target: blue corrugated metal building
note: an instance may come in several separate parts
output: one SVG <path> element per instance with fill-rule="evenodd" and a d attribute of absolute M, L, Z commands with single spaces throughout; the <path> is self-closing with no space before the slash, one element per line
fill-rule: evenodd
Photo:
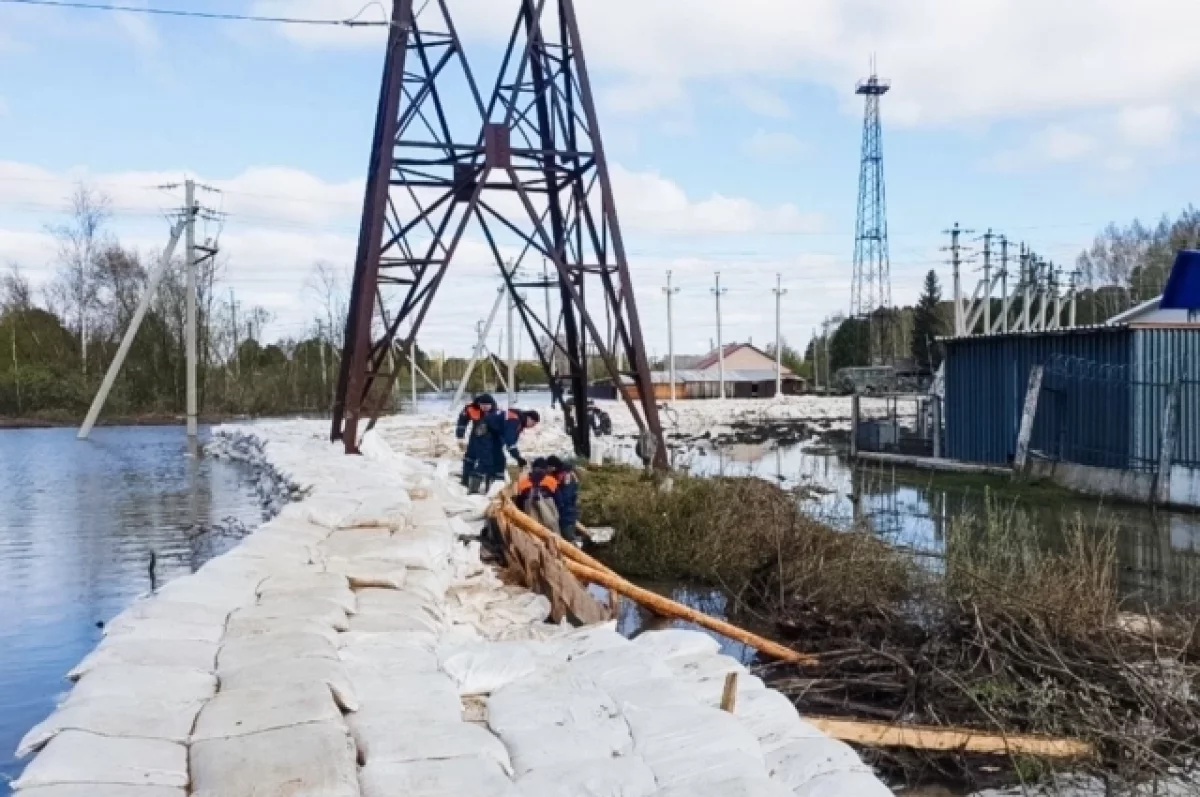
<path fill-rule="evenodd" d="M 1017 432 L 1032 367 L 1046 365 L 1030 449 L 1049 458 L 1104 468 L 1153 470 L 1158 461 L 1163 409 L 1173 384 L 1179 381 L 1179 442 L 1174 461 L 1200 464 L 1200 327 L 1105 326 L 1040 332 L 945 339 L 944 456 L 964 461 L 1009 464 L 1015 455 Z"/>

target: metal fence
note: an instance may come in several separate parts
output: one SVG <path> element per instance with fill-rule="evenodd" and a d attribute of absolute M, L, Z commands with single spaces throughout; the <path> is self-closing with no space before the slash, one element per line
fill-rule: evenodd
<path fill-rule="evenodd" d="M 1195 431 L 1200 417 L 1200 379 L 1186 378 L 1178 371 L 1170 378 L 1138 378 L 1129 366 L 1105 364 L 1076 357 L 1054 356 L 1046 361 L 1030 450 L 1041 458 L 1103 468 L 1155 472 L 1159 467 L 1167 406 L 1174 402 L 1175 443 L 1171 459 L 1177 465 L 1200 468 L 1200 442 Z"/>
<path fill-rule="evenodd" d="M 917 394 L 895 394 L 880 396 L 856 396 L 857 409 L 853 432 L 857 451 L 887 453 L 909 456 L 932 457 L 936 452 L 934 437 L 935 430 L 940 424 L 940 403 L 936 396 Z"/>

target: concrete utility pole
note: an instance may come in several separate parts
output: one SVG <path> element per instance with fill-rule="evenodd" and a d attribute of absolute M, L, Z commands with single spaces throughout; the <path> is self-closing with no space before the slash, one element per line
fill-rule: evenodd
<path fill-rule="evenodd" d="M 91 405 L 77 436 L 81 440 L 87 439 L 94 425 L 121 368 L 157 288 L 170 263 L 179 240 L 188 221 L 185 217 L 173 226 L 168 244 L 161 257 L 157 267 L 150 277 L 146 287 L 114 358 Z"/>
<path fill-rule="evenodd" d="M 507 300 L 507 404 L 510 409 L 516 406 L 515 385 L 516 365 L 514 325 L 514 302 L 511 293 L 506 291 Z"/>
<path fill-rule="evenodd" d="M 186 389 L 187 437 L 194 438 L 198 436 L 197 377 L 197 278 L 196 271 L 197 263 L 195 241 L 195 225 L 198 208 L 195 201 L 195 182 L 189 178 L 185 183 L 186 252 L 185 257 L 186 279 Z"/>
<path fill-rule="evenodd" d="M 962 250 L 960 239 L 962 234 L 970 234 L 974 231 L 961 229 L 957 222 L 953 228 L 943 232 L 951 236 L 951 246 L 942 250 L 951 252 L 951 261 L 953 277 L 954 333 L 957 338 L 966 335 L 961 278 Z"/>
<path fill-rule="evenodd" d="M 818 390 L 820 386 L 819 353 L 820 347 L 820 339 L 818 338 L 816 326 L 812 331 L 813 370 L 813 385 L 814 391 Z"/>
<path fill-rule="evenodd" d="M 715 286 L 712 290 L 716 298 L 717 347 L 719 371 L 719 396 L 722 400 L 726 398 L 725 383 L 724 355 L 722 334 L 721 311 L 721 296 L 725 291 L 720 286 L 720 274 L 716 271 L 715 278 Z"/>
<path fill-rule="evenodd" d="M 672 286 L 672 271 L 667 271 L 667 285 L 663 290 L 667 298 L 668 349 L 668 361 L 670 388 L 670 401 L 676 401 L 676 379 L 675 356 L 673 340 L 673 297 L 680 289 Z"/>
<path fill-rule="evenodd" d="M 1033 279 L 1031 259 L 1031 254 L 1024 243 L 1022 243 L 1020 253 L 1020 270 L 1021 274 L 1020 281 L 1024 288 L 1021 314 L 1017 331 L 1030 332 L 1031 305 L 1033 300 Z"/>
<path fill-rule="evenodd" d="M 983 259 L 984 288 L 983 305 L 983 334 L 989 334 L 991 330 L 991 305 L 992 289 L 991 266 L 991 243 L 994 236 L 990 227 L 983 237 L 984 244 Z"/>
<path fill-rule="evenodd" d="M 998 323 L 1001 331 L 1007 334 L 1009 322 L 1009 312 L 1011 305 L 1011 300 L 1008 287 L 1008 241 L 1005 235 L 1000 235 L 1001 251 L 1001 269 L 1000 273 L 1002 300 L 1002 316 Z M 989 331 L 995 332 L 994 328 Z"/>
<path fill-rule="evenodd" d="M 1074 329 L 1077 325 L 1077 301 L 1078 279 L 1082 274 L 1077 270 L 1073 270 L 1070 274 L 1069 301 L 1069 327 Z"/>
<path fill-rule="evenodd" d="M 787 293 L 786 289 L 782 289 L 781 284 L 781 275 L 777 273 L 777 285 L 773 292 L 776 298 L 776 333 L 775 337 L 776 371 L 776 397 L 782 395 L 782 348 L 781 325 L 781 300 L 783 295 Z"/>
<path fill-rule="evenodd" d="M 417 350 L 415 338 L 411 343 L 409 349 L 410 377 L 410 384 L 411 398 L 414 415 L 417 411 L 417 405 L 418 401 L 417 394 L 417 375 L 418 367 L 416 354 Z"/>
<path fill-rule="evenodd" d="M 485 323 L 481 324 L 477 341 L 472 357 L 457 388 L 452 404 L 451 411 L 456 415 L 465 390 L 476 364 L 483 355 L 486 345 L 486 340 L 505 294 L 506 288 L 502 285 L 497 293 L 496 299 Z"/>

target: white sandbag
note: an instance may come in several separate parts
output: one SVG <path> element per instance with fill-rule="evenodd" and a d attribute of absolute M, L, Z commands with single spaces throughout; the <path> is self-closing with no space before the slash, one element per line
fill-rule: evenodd
<path fill-rule="evenodd" d="M 392 562 L 357 557 L 353 559 L 335 558 L 325 560 L 325 568 L 327 572 L 334 573 L 347 578 L 352 588 L 357 589 L 373 587 L 396 589 L 403 589 L 406 584 L 407 569 L 402 565 Z"/>
<path fill-rule="evenodd" d="M 343 724 L 330 722 L 306 724 L 227 739 L 212 739 L 193 743 L 190 748 L 193 797 L 261 797 L 265 795 L 302 795 L 306 797 L 359 797 L 354 743 Z"/>
<path fill-rule="evenodd" d="M 789 741 L 766 754 L 766 766 L 770 775 L 791 790 L 822 776 L 837 773 L 867 771 L 865 766 L 855 751 L 843 742 L 825 736 Z"/>
<path fill-rule="evenodd" d="M 271 596 L 260 599 L 258 605 L 239 609 L 231 616 L 231 620 L 277 619 L 300 620 L 309 620 L 321 623 L 338 630 L 346 630 L 348 626 L 346 612 L 340 605 L 323 599 L 288 596 Z"/>
<path fill-rule="evenodd" d="M 173 622 L 212 626 L 223 626 L 230 611 L 224 607 L 201 603 L 166 600 L 159 596 L 136 601 L 116 617 L 110 624 L 124 621 L 149 619 L 168 620 Z"/>
<path fill-rule="evenodd" d="M 344 674 L 362 704 L 357 710 L 364 714 L 373 711 L 411 716 L 414 721 L 454 721 L 461 718 L 462 707 L 457 691 L 452 681 L 442 674 L 417 672 L 399 678 L 394 671 L 377 668 L 357 662 L 344 662 L 342 666 Z"/>
<path fill-rule="evenodd" d="M 70 693 L 66 703 L 104 698 L 123 699 L 133 703 L 139 701 L 155 703 L 191 703 L 210 699 L 216 690 L 216 677 L 211 673 L 188 668 L 128 665 L 98 665 L 81 678 Z"/>
<path fill-rule="evenodd" d="M 664 663 L 654 658 L 648 653 L 635 646 L 601 650 L 573 657 L 568 665 L 572 671 L 593 681 L 601 687 L 607 689 L 624 684 L 634 683 L 648 679 L 670 677 L 671 672 Z"/>
<path fill-rule="evenodd" d="M 240 607 L 253 604 L 257 600 L 256 589 L 258 582 L 244 579 L 205 577 L 196 574 L 179 578 L 167 584 L 158 591 L 157 596 L 160 600 L 179 602 L 205 604 L 223 609 L 228 612 Z"/>
<path fill-rule="evenodd" d="M 346 577 L 338 574 L 318 571 L 290 574 L 281 574 L 270 576 L 258 586 L 259 597 L 290 596 L 299 596 L 325 599 L 338 604 L 349 613 L 353 613 L 356 607 L 356 600 Z"/>
<path fill-rule="evenodd" d="M 517 785 L 523 797 L 650 797 L 657 794 L 657 787 L 653 773 L 640 758 L 633 756 L 624 756 L 611 759 L 568 763 L 549 766 L 533 771 L 518 779 Z"/>
<path fill-rule="evenodd" d="M 330 495 L 314 494 L 299 504 L 303 519 L 314 524 L 332 529 L 336 529 L 346 517 L 356 509 L 361 502 L 360 500 Z"/>
<path fill-rule="evenodd" d="M 451 534 L 458 538 L 478 538 L 483 530 L 484 523 L 479 521 L 469 522 L 461 517 L 452 517 L 448 519 Z"/>
<path fill-rule="evenodd" d="M 152 786 L 135 786 L 116 784 L 103 784 L 90 783 L 86 784 L 66 784 L 22 789 L 19 797 L 187 797 L 187 790 L 180 788 Z"/>
<path fill-rule="evenodd" d="M 229 738 L 316 722 L 339 723 L 342 716 L 329 688 L 323 683 L 304 683 L 275 687 L 223 690 L 204 706 L 197 719 L 191 738 L 192 742 L 210 739 Z"/>
<path fill-rule="evenodd" d="M 413 632 L 425 631 L 431 633 L 437 633 L 441 627 L 440 622 L 434 619 L 426 612 L 419 611 L 400 614 L 370 610 L 359 612 L 349 619 L 348 630 L 358 632 L 378 633 Z"/>
<path fill-rule="evenodd" d="M 189 782 L 186 747 L 181 744 L 160 740 L 108 737 L 69 729 L 57 735 L 37 756 L 13 785 L 18 791 L 28 788 L 61 784 L 116 784 L 186 788 Z"/>
<path fill-rule="evenodd" d="M 314 620 L 285 618 L 253 618 L 239 617 L 235 615 L 229 621 L 223 638 L 225 642 L 268 635 L 285 634 L 315 634 L 323 637 L 336 646 L 341 640 L 339 633 L 329 625 Z"/>
<path fill-rule="evenodd" d="M 256 664 L 264 664 L 281 659 L 290 660 L 310 658 L 338 659 L 337 647 L 324 636 L 316 634 L 293 633 L 289 634 L 266 634 L 235 639 L 226 642 L 219 651 L 217 660 L 220 673 Z"/>
<path fill-rule="evenodd" d="M 660 788 L 766 775 L 762 752 L 756 740 L 737 719 L 727 712 L 703 706 L 680 707 L 662 711 L 630 709 L 623 712 L 633 737 L 636 751 L 654 772 Z"/>
<path fill-rule="evenodd" d="M 245 666 L 235 670 L 222 671 L 220 677 L 222 690 L 229 690 L 276 687 L 282 688 L 291 685 L 324 684 L 331 690 L 338 705 L 349 712 L 359 709 L 359 700 L 354 687 L 340 661 L 321 658 L 304 658 L 292 660 L 279 660 Z"/>
<path fill-rule="evenodd" d="M 566 660 L 591 653 L 617 648 L 632 648 L 634 644 L 616 631 L 616 620 L 587 626 L 566 633 L 554 640 L 552 644 L 555 654 Z"/>
<path fill-rule="evenodd" d="M 212 643 L 219 642 L 224 632 L 224 624 L 204 624 L 188 623 L 165 619 L 135 619 L 118 617 L 104 628 L 105 637 L 109 639 L 120 637 L 128 639 L 197 641 Z"/>
<path fill-rule="evenodd" d="M 406 567 L 432 570 L 445 567 L 451 555 L 454 540 L 443 517 L 440 528 L 427 526 L 397 531 L 392 538 L 392 548 L 387 558 L 402 562 Z"/>
<path fill-rule="evenodd" d="M 366 632 L 348 631 L 337 635 L 340 648 L 385 649 L 393 647 L 417 647 L 432 653 L 438 647 L 438 635 L 428 631 Z"/>
<path fill-rule="evenodd" d="M 480 757 L 398 763 L 382 761 L 369 763 L 360 771 L 361 797 L 521 797 L 520 793 L 495 761 Z"/>
<path fill-rule="evenodd" d="M 449 586 L 449 576 L 443 572 L 419 568 L 409 568 L 404 587 L 406 592 L 420 594 L 432 600 L 439 601 L 444 599 Z"/>
<path fill-rule="evenodd" d="M 406 590 L 402 591 L 386 589 L 368 588 L 357 592 L 358 611 L 349 624 L 350 630 L 383 632 L 396 631 L 439 631 L 443 624 L 442 614 L 434 604 L 423 596 Z"/>
<path fill-rule="evenodd" d="M 215 671 L 216 653 L 219 645 L 214 642 L 191 640 L 175 640 L 167 641 L 126 636 L 107 638 L 68 673 L 67 678 L 76 680 L 97 667 L 112 665 L 127 665 L 179 667 L 210 672 Z"/>
<path fill-rule="evenodd" d="M 794 739 L 823 738 L 821 732 L 802 720 L 790 699 L 775 690 L 763 689 L 739 695 L 735 703 L 734 714 L 758 741 L 764 752 L 769 752 Z"/>
<path fill-rule="evenodd" d="M 83 731 L 104 736 L 155 739 L 180 743 L 185 743 L 203 703 L 199 701 L 189 703 L 133 701 L 118 697 L 71 700 L 25 734 L 16 751 L 17 758 L 22 758 L 42 748 L 56 736 L 68 730 Z"/>
<path fill-rule="evenodd" d="M 565 672 L 551 672 L 503 687 L 492 694 L 488 700 L 489 727 L 501 736 L 530 729 L 571 727 L 587 731 L 604 727 L 616 722 L 622 729 L 626 727 L 615 701 L 603 690 L 583 679 L 575 678 Z"/>
<path fill-rule="evenodd" d="M 372 712 L 364 715 L 352 714 L 346 718 L 357 745 L 361 759 L 367 763 L 378 761 L 407 762 L 424 760 L 465 758 L 477 756 L 494 760 L 506 772 L 512 772 L 509 756 L 504 744 L 485 729 L 462 721 L 444 722 L 428 722 L 416 721 L 410 716 Z"/>
<path fill-rule="evenodd" d="M 714 782 L 697 781 L 681 786 L 665 788 L 658 792 L 656 797 L 792 797 L 792 792 L 764 776 L 741 777 Z"/>
<path fill-rule="evenodd" d="M 696 654 L 671 658 L 664 663 L 674 678 L 701 704 L 714 707 L 719 706 L 724 690 L 725 677 L 730 673 L 737 673 L 736 692 L 739 698 L 752 692 L 766 690 L 763 681 L 749 672 L 741 663 L 731 657 L 723 655 Z"/>
<path fill-rule="evenodd" d="M 649 678 L 643 681 L 612 685 L 606 690 L 622 711 L 639 709 L 648 710 L 661 710 L 676 706 L 695 706 L 697 701 L 693 697 L 690 691 L 674 678 Z"/>
<path fill-rule="evenodd" d="M 235 562 L 238 558 L 247 559 L 262 559 L 277 567 L 282 564 L 293 565 L 308 565 L 320 562 L 317 546 L 308 543 L 300 539 L 291 539 L 275 535 L 251 535 L 241 542 L 229 555 Z"/>
<path fill-rule="evenodd" d="M 633 751 L 633 743 L 624 724 L 618 721 L 608 723 L 583 730 L 576 727 L 561 727 L 547 726 L 534 729 L 524 729 L 503 734 L 502 739 L 510 754 L 513 770 L 520 777 L 533 771 L 556 765 L 595 761 L 608 761 L 617 756 L 630 755 Z"/>
<path fill-rule="evenodd" d="M 716 639 L 706 633 L 681 629 L 666 629 L 640 632 L 633 640 L 634 644 L 645 649 L 656 657 L 664 661 L 675 657 L 702 655 L 708 656 L 718 654 L 720 646 Z"/>
<path fill-rule="evenodd" d="M 391 548 L 392 533 L 390 529 L 381 528 L 336 529 L 326 540 L 318 545 L 318 550 L 326 561 L 337 559 L 372 558 L 384 561 L 397 561 L 387 555 Z"/>
<path fill-rule="evenodd" d="M 857 771 L 855 772 L 844 772 L 818 777 L 797 787 L 792 793 L 796 797 L 893 797 L 893 792 L 868 771 Z"/>
<path fill-rule="evenodd" d="M 460 695 L 464 696 L 489 694 L 504 686 L 534 673 L 537 668 L 537 658 L 528 644 L 514 643 L 485 642 L 439 650 L 438 658 L 440 669 L 457 682 Z"/>
<path fill-rule="evenodd" d="M 375 494 L 366 496 L 358 506 L 344 517 L 338 525 L 339 528 L 382 528 L 397 530 L 404 527 L 409 514 L 412 510 L 412 502 L 406 492 L 400 490 L 385 494 Z"/>
<path fill-rule="evenodd" d="M 279 515 L 261 525 L 254 533 L 259 534 L 269 533 L 282 535 L 314 544 L 327 538 L 331 532 L 330 528 L 315 524 L 303 517 L 305 511 L 297 504 L 289 504 L 282 509 Z"/>
<path fill-rule="evenodd" d="M 435 673 L 439 671 L 438 658 L 428 647 L 415 641 L 402 642 L 399 638 L 387 639 L 394 636 L 399 637 L 406 632 L 398 632 L 398 634 L 379 634 L 386 639 L 372 643 L 365 640 L 342 646 L 337 653 L 341 661 L 367 666 L 376 670 L 397 673 L 414 673 L 418 672 Z"/>

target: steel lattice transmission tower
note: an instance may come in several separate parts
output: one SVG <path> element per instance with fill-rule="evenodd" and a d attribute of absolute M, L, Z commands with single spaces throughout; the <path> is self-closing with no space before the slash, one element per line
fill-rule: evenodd
<path fill-rule="evenodd" d="M 871 76 L 856 85 L 856 94 L 865 96 L 865 109 L 858 197 L 852 292 L 850 313 L 852 317 L 870 319 L 872 328 L 871 340 L 872 357 L 879 354 L 874 327 L 877 311 L 891 309 L 891 286 L 880 112 L 880 98 L 890 90 L 890 81 L 879 79 L 873 67 Z"/>
<path fill-rule="evenodd" d="M 643 435 L 643 453 L 665 467 L 666 456 L 641 329 L 578 26 L 573 0 L 511 0 L 513 22 L 496 73 L 481 84 L 467 57 L 450 11 L 454 0 L 430 0 L 414 18 L 414 0 L 394 0 L 332 426 L 332 438 L 343 440 L 349 453 L 357 450 L 361 419 L 372 424 L 389 397 L 403 351 L 411 354 L 417 334 L 443 280 L 456 278 L 456 254 L 469 229 L 471 241 L 481 243 L 502 278 L 548 378 L 554 400 L 563 406 L 577 455 L 591 454 L 586 408 L 589 351 L 619 387 L 618 356 L 623 354 L 639 398 L 624 397 Z M 560 305 L 554 317 L 525 300 L 519 289 L 555 290 Z M 544 258 L 552 265 L 548 277 L 521 278 L 522 264 Z M 564 374 L 551 369 L 554 361 L 568 364 Z M 599 317 L 588 311 L 589 303 L 603 308 Z"/>

